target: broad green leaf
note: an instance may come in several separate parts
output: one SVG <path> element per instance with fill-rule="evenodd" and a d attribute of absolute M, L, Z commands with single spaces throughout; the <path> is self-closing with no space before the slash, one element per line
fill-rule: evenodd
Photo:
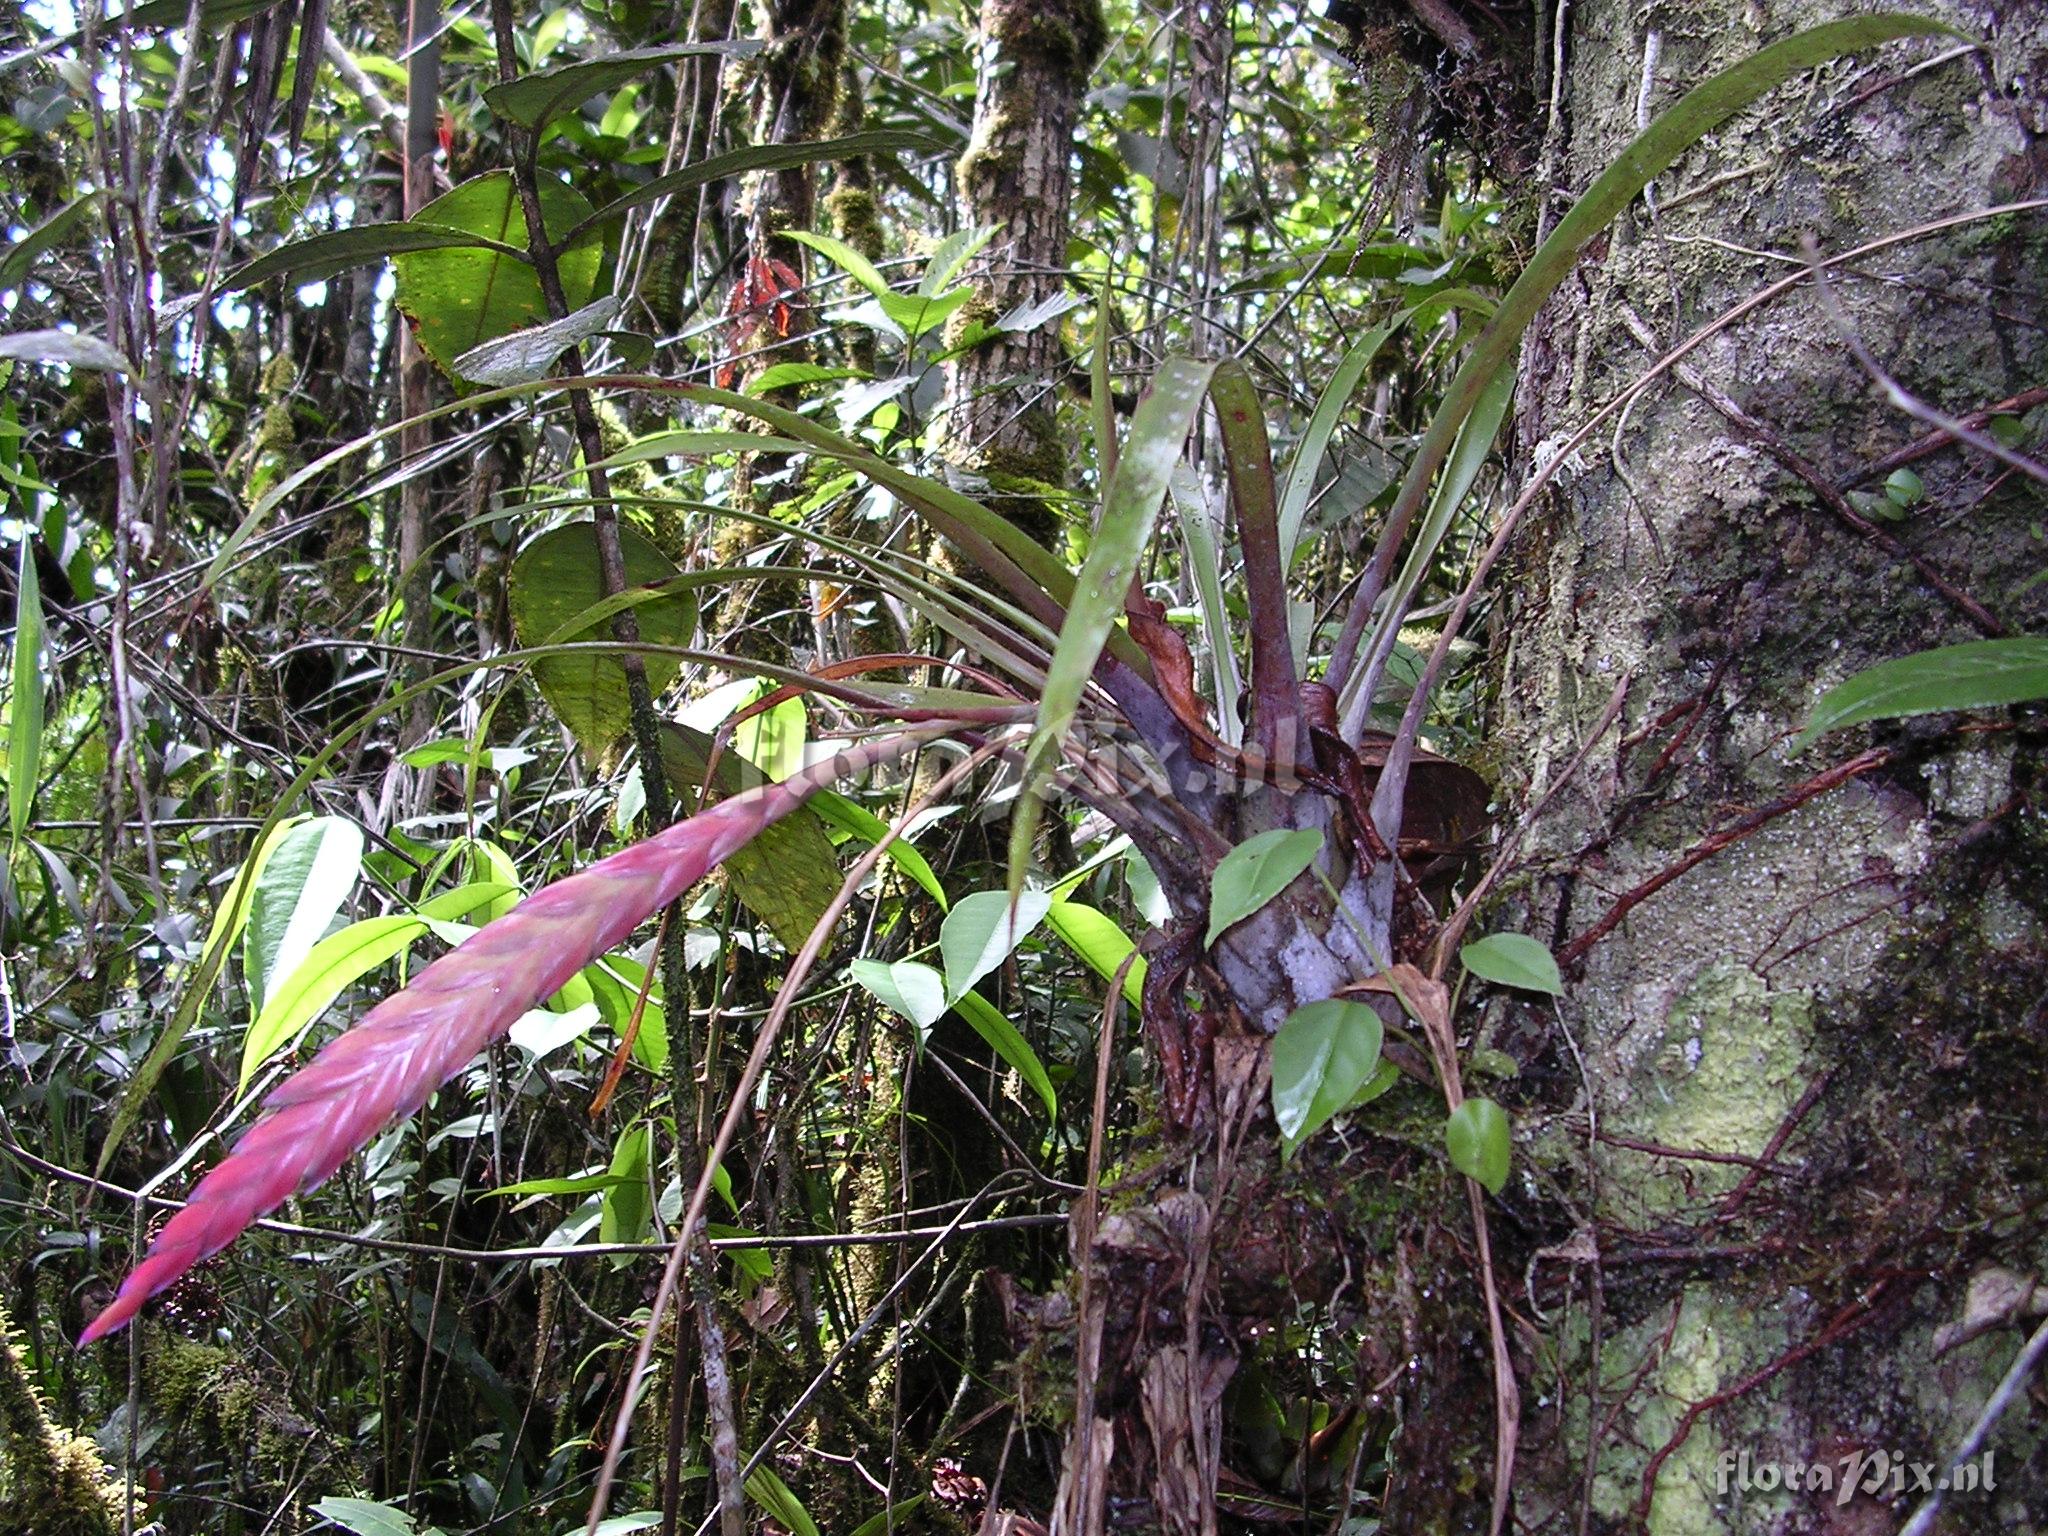
<path fill-rule="evenodd" d="M 572 231 L 574 235 L 640 206 L 731 177 L 832 162 L 900 150 L 944 152 L 944 147 L 921 133 L 894 129 L 871 131 L 828 140 L 751 146 L 716 156 L 647 182 L 600 208 Z"/>
<path fill-rule="evenodd" d="M 1824 695 L 1792 749 L 1801 751 L 1824 733 L 1858 723 L 1929 713 L 1993 708 L 2048 698 L 2048 637 L 2026 636 L 1975 641 L 1926 651 L 1884 662 L 1859 672 Z"/>
<path fill-rule="evenodd" d="M 891 293 L 889 282 L 867 258 L 854 248 L 833 237 L 802 231 L 788 231 L 788 237 L 817 251 L 845 272 L 870 293 L 879 298 Z"/>
<path fill-rule="evenodd" d="M 455 360 L 486 343 L 551 318 L 533 266 L 492 249 L 473 245 L 415 250 L 397 256 L 397 305 L 413 320 L 419 344 L 443 371 L 460 380 Z M 426 225 L 461 229 L 505 247 L 524 250 L 528 239 L 525 218 L 511 172 L 490 172 L 455 187 L 420 210 L 417 219 Z M 569 245 L 558 257 L 560 281 L 568 306 L 575 311 L 591 302 L 604 253 L 602 242 L 593 235 Z M 588 201 L 568 184 L 543 176 L 537 188 L 547 235 L 556 240 L 591 211 Z"/>
<path fill-rule="evenodd" d="M 37 571 L 31 546 L 32 537 L 24 531 L 20 547 L 7 745 L 8 765 L 8 811 L 11 843 L 17 845 L 28 823 L 41 769 L 45 711 L 45 686 L 42 662 L 44 619 Z"/>
<path fill-rule="evenodd" d="M 655 1074 L 666 1072 L 670 1050 L 666 1015 L 658 972 L 651 980 L 645 966 L 625 955 L 614 954 L 582 971 L 601 1016 L 616 1037 L 623 1040 L 632 1023 L 634 1008 L 639 1007 L 640 1025 L 633 1038 L 632 1053 L 636 1061 Z M 646 1003 L 640 1003 L 641 991 L 648 993 Z"/>
<path fill-rule="evenodd" d="M 1371 329 L 1347 350 L 1323 389 L 1293 459 L 1279 507 L 1279 543 L 1283 558 L 1291 564 L 1329 441 L 1371 363 L 1397 328 L 1392 324 Z"/>
<path fill-rule="evenodd" d="M 660 1510 L 636 1512 L 607 1518 L 598 1524 L 592 1536 L 629 1536 L 633 1533 L 658 1528 L 665 1517 Z M 582 1536 L 585 1527 L 579 1522 L 563 1536 Z"/>
<path fill-rule="evenodd" d="M 1497 1104 L 1485 1098 L 1467 1098 L 1445 1121 L 1445 1139 L 1452 1165 L 1496 1196 L 1505 1187 L 1511 1163 L 1511 1135 L 1509 1118 Z"/>
<path fill-rule="evenodd" d="M 1186 439 L 1202 404 L 1217 365 L 1175 358 L 1161 368 L 1138 407 L 1120 453 L 1088 558 L 1079 574 L 1040 697 L 1038 720 L 1025 755 L 1021 786 L 1012 819 L 1010 878 L 1013 893 L 1019 891 L 1038 823 L 1043 783 L 1057 767 L 1083 694 L 1127 600 L 1132 580 L 1140 567 Z"/>
<path fill-rule="evenodd" d="M 807 385 L 870 378 L 870 374 L 862 369 L 798 362 L 775 363 L 746 382 L 744 389 L 747 394 L 755 396 L 769 395 L 775 391 Z"/>
<path fill-rule="evenodd" d="M 359 827 L 340 817 L 323 817 L 293 827 L 271 852 L 255 882 L 245 937 L 245 961 L 250 992 L 260 1011 L 279 982 L 297 969 L 324 935 L 354 887 L 360 871 L 364 837 Z"/>
<path fill-rule="evenodd" d="M 1091 905 L 1059 899 L 1048 908 L 1047 923 L 1064 943 L 1104 980 L 1113 980 L 1119 967 L 1136 946 L 1113 919 Z M 1142 988 L 1148 965 L 1142 956 L 1133 962 L 1123 984 L 1123 994 L 1130 1007 L 1142 1007 Z"/>
<path fill-rule="evenodd" d="M 451 371 L 476 384 L 493 387 L 518 384 L 544 378 L 567 349 L 607 330 L 621 307 L 616 296 L 605 295 L 557 320 L 535 325 L 478 345 L 455 359 Z"/>
<path fill-rule="evenodd" d="M 962 898 L 947 916 L 941 928 L 940 947 L 948 998 L 955 1001 L 968 992 L 978 980 L 1000 965 L 1045 916 L 1053 901 L 1048 892 L 1026 890 L 1013 901 L 1006 891 L 977 892 Z"/>
<path fill-rule="evenodd" d="M 752 841 L 726 858 L 721 867 L 740 901 L 766 923 L 777 938 L 792 952 L 800 948 L 839 890 L 842 878 L 831 843 L 818 819 L 800 810 L 765 827 Z M 695 805 L 708 763 L 712 738 L 703 732 L 664 723 L 662 730 L 663 765 L 672 789 L 682 792 L 687 805 Z M 759 783 L 762 775 L 733 751 L 722 752 L 709 799 L 714 802 Z"/>
<path fill-rule="evenodd" d="M 742 721 L 733 729 L 733 748 L 745 759 L 759 769 L 768 781 L 781 781 L 803 768 L 808 721 L 803 698 L 799 695 L 785 699 L 770 708 Z M 765 684 L 761 691 L 762 697 L 770 690 Z"/>
<path fill-rule="evenodd" d="M 410 252 L 457 249 L 492 250 L 512 260 L 527 261 L 524 249 L 467 229 L 418 220 L 371 224 L 323 233 L 281 245 L 226 275 L 219 288 L 222 293 L 238 292 L 274 277 L 287 276 L 300 286 Z"/>
<path fill-rule="evenodd" d="M 1342 999 L 1328 999 L 1299 1007 L 1287 1017 L 1272 1040 L 1272 1104 L 1285 1149 L 1290 1152 L 1354 1101 L 1379 1067 L 1384 1025 L 1376 1011 L 1365 1004 Z"/>
<path fill-rule="evenodd" d="M 243 1093 L 268 1058 L 292 1041 L 350 985 L 404 951 L 430 930 L 428 922 L 416 916 L 395 915 L 365 919 L 321 940 L 270 993 L 245 1036 L 237 1093 Z"/>
<path fill-rule="evenodd" d="M 101 195 L 96 190 L 69 202 L 0 253 L 0 290 L 17 288 L 29 274 L 37 257 L 60 244 L 97 209 Z"/>
<path fill-rule="evenodd" d="M 889 830 L 887 824 L 858 803 L 831 791 L 822 791 L 812 796 L 807 805 L 822 821 L 871 846 L 880 843 Z M 942 885 L 928 861 L 905 837 L 898 837 L 888 844 L 884 854 L 928 894 L 944 912 L 950 905 Z"/>
<path fill-rule="evenodd" d="M 434 1527 L 420 1532 L 413 1516 L 390 1504 L 362 1499 L 330 1496 L 319 1500 L 312 1507 L 314 1513 L 358 1536 L 439 1536 Z"/>
<path fill-rule="evenodd" d="M 849 972 L 857 982 L 884 1004 L 911 1021 L 916 1028 L 918 1042 L 921 1047 L 932 1027 L 946 1012 L 948 1006 L 943 979 L 933 967 L 912 961 L 886 962 L 863 958 L 852 961 Z"/>
<path fill-rule="evenodd" d="M 819 1528 L 791 1489 L 766 1465 L 758 1468 L 745 1479 L 745 1491 L 779 1524 L 794 1536 L 820 1536 Z"/>
<path fill-rule="evenodd" d="M 508 582 L 508 603 L 519 644 L 530 647 L 612 639 L 609 619 L 587 619 L 586 614 L 606 598 L 594 524 L 577 522 L 549 531 L 528 545 L 515 559 Z M 543 696 L 582 746 L 587 760 L 595 763 L 631 725 L 631 711 L 624 668 L 618 656 L 594 651 L 536 658 L 532 671 Z M 696 600 L 687 590 L 634 606 L 642 639 L 656 645 L 688 646 L 696 630 Z M 627 526 L 617 528 L 628 588 L 653 587 L 678 575 L 677 568 L 656 546 Z M 659 697 L 681 671 L 679 657 L 644 651 L 641 658 L 651 691 Z"/>
<path fill-rule="evenodd" d="M 592 97 L 617 88 L 666 63 L 707 54 L 737 56 L 757 52 L 763 44 L 750 38 L 619 50 L 595 58 L 571 62 L 504 81 L 485 90 L 484 99 L 496 115 L 529 129 L 537 129 L 561 112 L 573 110 Z"/>
<path fill-rule="evenodd" d="M 1548 949 L 1535 939 L 1515 933 L 1497 933 L 1463 946 L 1459 953 L 1460 962 L 1472 975 L 1494 983 L 1554 995 L 1562 994 L 1563 984 L 1556 961 Z"/>
<path fill-rule="evenodd" d="M 652 1229 L 652 1197 L 647 1179 L 652 1149 L 652 1127 L 647 1121 L 637 1121 L 620 1136 L 607 1175 L 616 1181 L 604 1191 L 598 1240 L 605 1243 L 639 1243 L 648 1239 Z M 632 1262 L 631 1255 L 615 1255 L 613 1268 L 624 1267 Z"/>
<path fill-rule="evenodd" d="M 1258 834 L 1231 850 L 1219 863 L 1212 879 L 1209 922 L 1203 947 L 1211 947 L 1224 931 L 1266 906 L 1311 865 L 1324 846 L 1323 832 L 1315 829 L 1276 829 Z"/>
<path fill-rule="evenodd" d="M 1007 1018 L 979 993 L 969 991 L 953 1003 L 956 1010 L 1009 1067 L 1017 1071 L 1027 1085 L 1037 1092 L 1044 1104 L 1049 1120 L 1057 1115 L 1057 1100 L 1051 1081 L 1037 1055 Z"/>
<path fill-rule="evenodd" d="M 997 232 L 997 225 L 983 225 L 957 231 L 940 242 L 927 261 L 916 291 L 924 298 L 937 297 Z"/>

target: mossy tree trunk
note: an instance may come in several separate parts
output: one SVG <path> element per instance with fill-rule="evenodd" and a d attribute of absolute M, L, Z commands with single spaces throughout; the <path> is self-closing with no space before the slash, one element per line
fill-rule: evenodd
<path fill-rule="evenodd" d="M 1960 1320 L 1966 1284 L 1991 1266 L 2038 1271 L 2048 909 L 2039 724 L 1966 731 L 1944 716 L 1830 736 L 1801 754 L 1790 745 L 1823 690 L 1873 662 L 1987 633 L 1983 610 L 2012 634 L 2048 626 L 2040 486 L 1952 443 L 1916 462 L 1926 498 L 1893 523 L 1843 500 L 1837 487 L 1929 430 L 1888 403 L 1846 344 L 1847 325 L 1917 398 L 1958 417 L 2048 378 L 2048 222 L 2037 209 L 1908 240 L 1832 269 L 1837 318 L 1807 283 L 1732 326 L 1578 451 L 1525 528 L 1497 622 L 1498 737 L 1517 803 L 1556 796 L 1535 826 L 1517 895 L 1492 921 L 1543 937 L 1567 960 L 1562 1009 L 1496 1001 L 1479 1033 L 1520 1062 L 1521 1176 L 1499 1204 L 1503 1290 L 1527 1296 L 1517 1513 L 1530 1531 L 1892 1531 L 1921 1500 L 1912 1474 L 1845 1494 L 1847 1458 L 1944 1462 L 2015 1355 L 2022 1334 L 1999 1326 L 1941 1355 L 1936 1332 Z M 1794 82 L 1692 154 L 1580 265 L 1526 351 L 1518 436 L 1535 463 L 1663 352 L 1745 296 L 1800 270 L 1804 237 L 1829 258 L 1922 224 L 2048 191 L 2041 78 L 2048 17 L 2037 5 L 1922 5 L 1990 44 L 1981 54 L 1935 40 L 1868 53 Z M 1685 6 L 1585 0 L 1570 7 L 1556 186 L 1582 189 L 1651 114 L 1693 84 L 1791 30 L 1873 7 L 1832 0 L 1716 0 Z M 2048 1530 L 2039 1423 L 2022 1401 L 1993 1438 L 1997 1493 L 1956 1496 L 1949 1530 Z M 1833 1492 L 1742 1487 L 1748 1469 L 1812 1466 Z M 1721 837 L 1727 846 L 1647 895 L 1645 884 Z M 1625 682 L 1619 726 L 1594 739 L 1596 719 Z M 1853 759 L 1855 771 L 1823 790 L 1815 776 Z"/>
<path fill-rule="evenodd" d="M 949 324 L 949 340 L 986 327 L 986 338 L 947 364 L 945 415 L 948 460 L 987 479 L 997 507 L 1043 542 L 1051 543 L 1059 523 L 1047 499 L 1064 488 L 1069 461 L 1055 418 L 1062 359 L 1057 318 L 999 331 L 997 323 L 1017 311 L 1054 300 L 1064 291 L 1072 193 L 1073 135 L 1085 82 L 1106 38 L 1100 0 L 982 0 L 974 135 L 955 172 L 964 224 L 995 227 L 995 235 L 967 271 L 976 295 Z"/>

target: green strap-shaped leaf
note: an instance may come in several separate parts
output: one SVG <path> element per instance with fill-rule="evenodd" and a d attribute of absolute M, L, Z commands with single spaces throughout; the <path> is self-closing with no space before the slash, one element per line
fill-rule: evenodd
<path fill-rule="evenodd" d="M 1775 43 L 1697 86 L 1657 118 L 1616 157 L 1560 221 L 1506 295 L 1455 376 L 1410 465 L 1382 533 L 1381 571 L 1386 572 L 1465 422 L 1490 382 L 1515 359 L 1524 331 L 1576 263 L 1582 250 L 1653 180 L 1707 134 L 1795 74 L 1849 52 L 1906 36 L 1966 36 L 1947 24 L 1923 17 L 1884 13 L 1823 24 Z M 1339 666 L 1348 666 L 1362 635 L 1366 614 L 1355 606 L 1335 650 Z"/>
<path fill-rule="evenodd" d="M 598 209 L 569 232 L 571 237 L 637 207 L 734 176 L 827 163 L 898 150 L 942 152 L 944 148 L 923 134 L 902 130 L 875 130 L 828 140 L 751 146 L 707 159 L 647 182 Z"/>
<path fill-rule="evenodd" d="M 1056 766 L 1087 684 L 1124 608 L 1133 578 L 1139 569 L 1186 440 L 1216 372 L 1216 364 L 1175 358 L 1161 368 L 1135 414 L 1105 498 L 1103 512 L 1087 562 L 1078 576 L 1041 695 L 1038 722 L 1026 751 L 1022 783 L 1012 820 L 1010 881 L 1013 892 L 1020 890 L 1039 816 L 1042 784 Z"/>
<path fill-rule="evenodd" d="M 1137 946 L 1112 918 L 1091 905 L 1059 899 L 1050 906 L 1046 920 L 1054 932 L 1080 959 L 1105 980 L 1114 980 L 1118 969 Z M 1133 960 L 1124 982 L 1123 994 L 1127 1003 L 1134 1008 L 1142 1006 L 1142 991 L 1148 962 L 1141 956 Z"/>
<path fill-rule="evenodd" d="M 496 115 L 530 129 L 538 129 L 557 114 L 580 106 L 592 97 L 614 89 L 663 64 L 706 54 L 737 56 L 759 51 L 763 44 L 750 38 L 621 50 L 595 58 L 567 63 L 504 81 L 485 90 L 484 99 Z"/>
<path fill-rule="evenodd" d="M 1398 322 L 1369 330 L 1339 361 L 1317 402 L 1294 457 L 1280 502 L 1278 543 L 1284 558 L 1291 564 L 1300 540 L 1314 488 L 1327 448 L 1341 416 L 1375 358 L 1398 327 Z"/>
<path fill-rule="evenodd" d="M 1792 750 L 1801 751 L 1824 733 L 1858 723 L 1928 713 L 1993 708 L 2048 698 L 2048 637 L 2006 637 L 1937 648 L 1878 664 L 1859 672 L 1824 695 Z"/>
<path fill-rule="evenodd" d="M 1040 1097 L 1050 1120 L 1057 1115 L 1057 1099 L 1051 1081 L 1037 1055 L 1007 1018 L 979 993 L 970 991 L 956 1001 L 955 1009 L 1008 1066 L 1013 1068 Z"/>
<path fill-rule="evenodd" d="M 10 714 L 8 732 L 8 811 L 11 847 L 18 844 L 27 825 L 40 774 L 45 702 L 45 692 L 41 657 L 44 622 L 37 569 L 33 558 L 32 537 L 24 530 L 18 567 L 17 610 L 11 672 Z"/>
<path fill-rule="evenodd" d="M 237 292 L 276 276 L 288 276 L 305 285 L 404 253 L 439 249 L 481 248 L 521 262 L 530 260 L 522 248 L 459 228 L 428 222 L 378 223 L 323 233 L 282 245 L 230 272 L 221 282 L 220 293 Z"/>

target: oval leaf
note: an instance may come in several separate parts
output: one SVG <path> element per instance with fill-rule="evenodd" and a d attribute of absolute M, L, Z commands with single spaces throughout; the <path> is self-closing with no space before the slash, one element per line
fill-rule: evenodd
<path fill-rule="evenodd" d="M 1793 748 L 1801 751 L 1823 733 L 1857 723 L 1928 713 L 1991 708 L 2048 698 L 2048 637 L 2027 636 L 1975 641 L 1916 653 L 1865 669 L 1825 694 Z"/>
<path fill-rule="evenodd" d="M 1562 980 L 1555 960 L 1548 949 L 1536 940 L 1520 934 L 1502 933 L 1488 936 L 1461 948 L 1459 958 L 1469 972 L 1485 981 L 1553 995 L 1562 994 Z"/>
<path fill-rule="evenodd" d="M 1494 1102 L 1483 1097 L 1466 1099 L 1446 1120 L 1445 1137 L 1450 1159 L 1457 1169 L 1497 1196 L 1506 1183 L 1510 1165 L 1511 1147 L 1510 1123 L 1504 1111 Z"/>
<path fill-rule="evenodd" d="M 594 524 L 576 523 L 550 531 L 528 545 L 515 560 L 508 583 L 508 600 L 515 631 L 522 647 L 611 639 L 608 620 L 579 621 L 605 597 Z M 628 727 L 631 719 L 625 672 L 618 657 L 590 651 L 536 659 L 532 671 L 542 694 L 594 763 Z M 642 639 L 656 645 L 686 646 L 694 635 L 697 608 L 690 593 L 680 592 L 634 606 Z M 651 542 L 623 525 L 618 531 L 628 588 L 655 587 L 679 574 L 675 565 Z M 680 659 L 650 651 L 641 657 L 650 688 L 658 697 L 680 673 Z"/>
<path fill-rule="evenodd" d="M 253 891 L 245 937 L 245 960 L 251 994 L 260 1011 L 274 985 L 297 970 L 323 936 L 355 885 L 361 866 L 363 835 L 355 825 L 339 817 L 322 817 L 295 827 L 280 840 L 264 864 Z"/>
<path fill-rule="evenodd" d="M 457 359 L 486 343 L 549 320 L 549 308 L 532 265 L 505 253 L 526 248 L 529 232 L 511 173 L 494 171 L 461 184 L 419 210 L 419 223 L 456 228 L 492 243 L 413 250 L 396 257 L 398 306 L 412 319 L 419 344 L 443 371 L 460 380 Z M 572 311 L 590 303 L 603 257 L 602 242 L 594 234 L 570 244 L 558 257 L 561 286 Z M 547 237 L 557 241 L 591 212 L 587 199 L 569 185 L 543 176 L 537 187 Z"/>
<path fill-rule="evenodd" d="M 940 944 L 949 1000 L 959 1000 L 981 978 L 1000 965 L 1045 916 L 1053 901 L 1048 892 L 1027 890 L 1019 895 L 1013 908 L 1008 893 L 1000 891 L 979 892 L 960 899 L 942 925 Z"/>
<path fill-rule="evenodd" d="M 1052 903 L 1046 920 L 1065 945 L 1105 980 L 1111 980 L 1136 945 L 1114 920 L 1093 906 L 1061 899 Z M 1124 981 L 1123 995 L 1131 1007 L 1142 1007 L 1142 988 L 1148 965 L 1142 956 L 1133 961 Z"/>
<path fill-rule="evenodd" d="M 1323 832 L 1315 829 L 1288 830 L 1277 829 L 1256 835 L 1234 849 L 1220 861 L 1212 879 L 1209 926 L 1203 944 L 1210 947 L 1225 930 L 1267 905 L 1309 867 L 1324 846 Z"/>
<path fill-rule="evenodd" d="M 853 978 L 884 1004 L 911 1021 L 916 1027 L 921 1046 L 932 1027 L 947 1009 L 944 983 L 938 972 L 928 965 L 908 961 L 889 963 L 863 958 L 852 962 L 850 969 Z"/>
<path fill-rule="evenodd" d="M 1384 1024 L 1375 1010 L 1363 1003 L 1330 998 L 1298 1007 L 1283 1023 L 1272 1041 L 1272 1103 L 1285 1147 L 1289 1152 L 1357 1099 L 1379 1066 Z"/>

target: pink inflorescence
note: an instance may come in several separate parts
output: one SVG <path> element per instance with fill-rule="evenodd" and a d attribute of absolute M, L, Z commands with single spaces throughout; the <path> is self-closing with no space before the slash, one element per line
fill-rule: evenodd
<path fill-rule="evenodd" d="M 417 1111 L 429 1096 L 526 1012 L 560 990 L 583 966 L 622 943 L 644 920 L 832 778 L 894 755 L 905 742 L 899 737 L 873 740 L 787 781 L 740 794 L 542 890 L 420 972 L 411 985 L 383 1001 L 267 1096 L 263 1116 L 195 1188 L 121 1285 L 116 1297 L 82 1332 L 83 1346 L 129 1323 L 147 1301 L 290 1197 L 317 1187 L 386 1126 Z"/>

